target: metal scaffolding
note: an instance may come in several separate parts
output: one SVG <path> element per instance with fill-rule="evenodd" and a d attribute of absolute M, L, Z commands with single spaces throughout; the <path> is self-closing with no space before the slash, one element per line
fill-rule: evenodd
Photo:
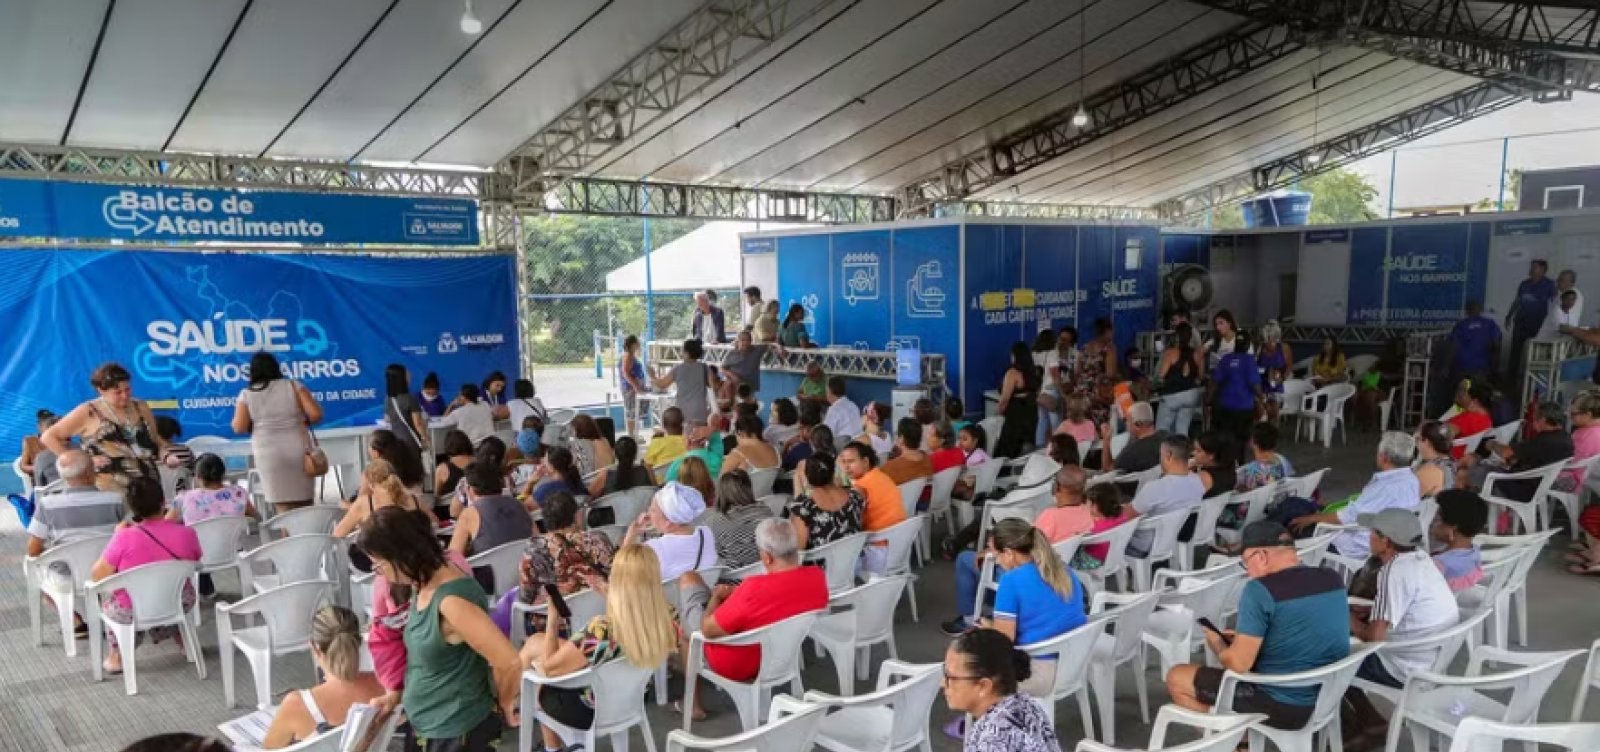
<path fill-rule="evenodd" d="M 834 348 L 812 349 L 786 349 L 781 353 L 775 348 L 768 348 L 761 364 L 762 370 L 798 374 L 804 374 L 811 363 L 818 363 L 826 374 L 854 378 L 893 381 L 898 379 L 898 356 L 897 352 L 857 350 Z M 949 390 L 945 356 L 941 354 L 922 353 L 922 384 L 933 391 L 933 398 L 940 402 Z M 673 341 L 650 341 L 648 345 L 648 362 L 670 365 L 683 362 L 682 342 Z M 706 344 L 702 361 L 709 365 L 721 365 L 734 346 Z"/>
<path fill-rule="evenodd" d="M 1054 219 L 1099 220 L 1133 220 L 1154 221 L 1161 218 L 1154 208 L 1129 206 L 1031 203 L 1027 202 L 954 201 L 934 204 L 929 215 L 933 217 L 1008 217 Z"/>
<path fill-rule="evenodd" d="M 893 220 L 895 199 L 884 196 L 819 193 L 717 186 L 609 180 L 594 178 L 575 178 L 559 182 L 551 191 L 538 195 L 539 203 L 526 207 L 532 213 L 567 213 L 592 215 L 829 223 L 861 223 Z"/>
<path fill-rule="evenodd" d="M 1289 186 L 1304 178 L 1343 166 L 1484 115 L 1498 111 L 1524 100 L 1521 93 L 1500 83 L 1485 82 L 1439 98 L 1350 132 L 1339 135 L 1246 171 L 1164 201 L 1156 207 L 1162 219 L 1175 221 L 1237 202 L 1268 191 Z"/>
<path fill-rule="evenodd" d="M 900 188 L 901 216 L 927 216 L 937 204 L 958 201 L 1065 154 L 1139 120 L 1151 116 L 1277 60 L 1303 47 L 1302 42 L 1286 29 L 1258 23 L 1250 23 L 1183 52 L 1106 89 L 1094 93 L 1081 104 L 1091 118 L 1090 126 L 1081 128 L 1071 123 L 1078 104 L 1030 125 L 992 145 L 973 152 Z"/>
<path fill-rule="evenodd" d="M 1527 342 L 1525 348 L 1526 365 L 1521 383 L 1520 406 L 1535 401 L 1553 400 L 1560 401 L 1563 396 L 1562 385 L 1568 383 L 1587 383 L 1594 370 L 1595 359 L 1600 353 L 1600 348 L 1582 343 L 1567 337 L 1552 339 L 1534 339 Z"/>

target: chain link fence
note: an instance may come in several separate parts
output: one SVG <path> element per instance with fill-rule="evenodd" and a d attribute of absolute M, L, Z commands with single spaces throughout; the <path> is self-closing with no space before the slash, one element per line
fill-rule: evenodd
<path fill-rule="evenodd" d="M 524 246 L 519 256 L 523 350 L 542 401 L 551 408 L 601 404 L 620 399 L 616 370 L 623 341 L 631 335 L 642 339 L 686 339 L 691 331 L 695 293 L 709 288 L 671 289 L 669 269 L 653 268 L 654 276 L 667 279 L 667 287 L 648 285 L 650 289 L 608 289 L 608 275 L 625 288 L 641 275 L 618 272 L 651 252 L 654 268 L 665 264 L 662 251 L 707 223 L 697 220 L 669 220 L 570 215 L 544 215 L 524 220 Z M 718 276 L 732 282 L 709 287 L 717 294 L 717 304 L 724 309 L 730 334 L 740 326 L 737 248 L 729 261 L 728 249 L 706 249 L 704 262 L 731 266 Z"/>

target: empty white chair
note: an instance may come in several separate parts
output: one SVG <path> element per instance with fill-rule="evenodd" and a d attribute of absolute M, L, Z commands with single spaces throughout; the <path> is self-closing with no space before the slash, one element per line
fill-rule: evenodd
<path fill-rule="evenodd" d="M 1126 548 L 1136 529 L 1136 525 L 1124 522 L 1100 533 L 1079 537 L 1079 550 L 1083 550 L 1092 545 L 1099 543 L 1108 543 L 1108 549 L 1101 567 L 1086 571 L 1080 569 L 1077 573 L 1080 581 L 1092 592 L 1107 590 L 1113 576 L 1121 577 L 1125 590 L 1127 562 Z"/>
<path fill-rule="evenodd" d="M 909 598 L 913 621 L 919 621 L 915 591 L 910 585 L 916 578 L 911 571 L 911 555 L 926 521 L 922 516 L 909 518 L 888 528 L 869 534 L 868 541 L 869 546 L 880 541 L 886 544 L 883 556 L 885 565 L 882 571 L 866 573 L 888 576 L 903 575 L 909 580 L 904 594 Z"/>
<path fill-rule="evenodd" d="M 487 594 L 491 603 L 497 601 L 500 595 L 518 583 L 520 578 L 520 562 L 529 542 L 525 540 L 516 540 L 474 555 L 466 559 L 472 568 L 487 567 L 493 572 L 494 588 Z"/>
<path fill-rule="evenodd" d="M 790 752 L 811 748 L 825 714 L 826 706 L 813 705 L 801 710 L 787 704 L 780 708 L 774 703 L 771 722 L 736 735 L 719 738 L 698 737 L 682 729 L 671 731 L 667 738 L 667 752 L 688 752 L 693 749 L 708 752 Z"/>
<path fill-rule="evenodd" d="M 1050 721 L 1054 726 L 1056 705 L 1062 700 L 1075 695 L 1086 737 L 1094 737 L 1089 684 L 1089 668 L 1098 644 L 1111 639 L 1105 635 L 1107 615 L 1103 613 L 1090 618 L 1087 622 L 1076 628 L 1050 639 L 1017 647 L 1036 659 L 1045 658 L 1055 661 L 1055 671 L 1049 694 L 1035 698 L 1042 704 Z"/>
<path fill-rule="evenodd" d="M 1259 739 L 1269 739 L 1280 752 L 1314 752 L 1323 748 L 1313 742 L 1317 733 L 1324 732 L 1335 751 L 1342 749 L 1341 731 L 1338 724 L 1340 703 L 1362 661 L 1377 649 L 1377 645 L 1356 645 L 1347 657 L 1323 667 L 1298 673 L 1270 675 L 1225 671 L 1218 690 L 1218 697 L 1212 712 L 1222 713 L 1231 711 L 1235 690 L 1240 681 L 1275 687 L 1303 687 L 1318 686 L 1318 694 L 1309 720 L 1301 729 L 1281 729 L 1259 724 L 1250 729 L 1251 749 L 1260 749 Z"/>
<path fill-rule="evenodd" d="M 1312 392 L 1314 388 L 1309 380 L 1303 379 L 1290 379 L 1283 382 L 1283 401 L 1278 414 L 1280 422 L 1286 418 L 1292 420 L 1297 420 L 1302 407 L 1304 397 Z M 1295 431 L 1298 435 L 1298 423 Z M 1307 367 L 1309 367 L 1309 359 L 1307 359 Z"/>
<path fill-rule="evenodd" d="M 928 487 L 928 478 L 923 477 L 913 479 L 898 486 L 906 517 L 917 516 L 917 507 L 920 502 L 923 491 Z"/>
<path fill-rule="evenodd" d="M 121 656 L 125 690 L 130 696 L 137 693 L 135 657 L 135 633 L 160 626 L 176 626 L 182 635 L 186 658 L 195 664 L 200 678 L 206 678 L 204 662 L 200 655 L 198 638 L 194 626 L 185 613 L 182 603 L 183 587 L 190 584 L 196 564 L 188 561 L 170 560 L 141 565 L 83 585 L 87 609 L 84 621 L 89 625 L 90 651 L 93 678 L 97 683 L 103 679 L 104 630 L 109 629 L 115 634 Z M 110 598 L 118 590 L 126 591 L 134 617 L 130 623 L 116 622 L 102 611 L 100 598 Z"/>
<path fill-rule="evenodd" d="M 1495 518 L 1495 507 L 1502 507 L 1513 512 L 1513 518 L 1518 524 L 1509 532 L 1516 533 L 1518 526 L 1524 534 L 1536 533 L 1548 526 L 1548 518 L 1541 525 L 1539 512 L 1559 475 L 1565 468 L 1567 462 L 1559 461 L 1544 466 L 1521 472 L 1509 473 L 1492 472 L 1487 475 L 1483 484 L 1481 495 L 1490 506 L 1491 520 Z M 1537 482 L 1537 488 L 1530 501 L 1520 501 L 1506 496 L 1496 484 L 1516 480 L 1533 480 Z"/>
<path fill-rule="evenodd" d="M 245 657 L 254 677 L 258 710 L 272 707 L 271 670 L 273 657 L 298 653 L 308 653 L 312 619 L 318 608 L 332 598 L 336 584 L 330 581 L 300 581 L 259 592 L 234 603 L 217 603 L 217 631 L 226 707 L 236 707 L 234 654 L 236 650 Z M 260 616 L 264 626 L 234 627 L 234 617 Z"/>
<path fill-rule="evenodd" d="M 303 534 L 280 539 L 239 554 L 239 567 L 242 594 L 247 594 L 294 582 L 322 579 L 329 555 L 335 550 L 335 538 L 324 534 Z M 255 572 L 258 564 L 269 564 L 273 571 L 272 575 Z"/>
<path fill-rule="evenodd" d="M 48 595 L 55 605 L 65 652 L 70 658 L 77 655 L 73 618 L 79 599 L 84 597 L 83 585 L 89 578 L 93 565 L 101 556 L 111 537 L 107 534 L 86 536 L 77 540 L 52 546 L 38 557 L 26 557 L 23 562 L 24 578 L 30 590 L 24 598 L 28 603 L 34 647 L 42 646 L 42 602 L 39 594 Z M 51 564 L 60 564 L 68 570 L 64 580 L 48 573 Z M 93 629 L 93 624 L 85 617 L 85 622 Z"/>
<path fill-rule="evenodd" d="M 1235 714 L 1213 715 L 1190 710 L 1168 703 L 1158 711 L 1147 749 L 1150 752 L 1233 752 L 1250 728 L 1265 720 L 1264 714 Z M 1200 739 L 1170 747 L 1165 746 L 1167 729 L 1174 724 L 1185 725 L 1202 731 L 1203 735 Z M 1077 745 L 1076 752 L 1121 752 L 1121 750 L 1091 739 L 1082 739 Z"/>
<path fill-rule="evenodd" d="M 1535 725 L 1507 724 L 1480 718 L 1464 718 L 1457 728 L 1448 752 L 1479 752 L 1502 749 L 1506 742 L 1520 741 L 1527 750 L 1539 744 L 1559 747 L 1567 752 L 1589 752 L 1600 749 L 1600 723 L 1539 724 Z"/>
<path fill-rule="evenodd" d="M 1115 743 L 1114 705 L 1117 667 L 1129 664 L 1134 677 L 1143 719 L 1149 721 L 1147 684 L 1145 674 L 1146 661 L 1142 636 L 1158 603 L 1159 593 L 1120 595 L 1101 591 L 1095 594 L 1090 614 L 1104 614 L 1101 622 L 1111 635 L 1098 641 L 1093 649 L 1090 683 L 1098 703 L 1101 726 L 1106 743 Z M 1108 612 L 1105 607 L 1109 603 L 1118 606 Z"/>
<path fill-rule="evenodd" d="M 1237 496 L 1236 492 L 1229 491 L 1210 498 L 1203 499 L 1201 506 L 1194 511 L 1196 522 L 1189 541 L 1176 541 L 1176 553 L 1171 562 L 1172 568 L 1182 571 L 1204 565 L 1205 557 L 1209 555 L 1211 545 L 1215 542 L 1218 520 L 1223 511 L 1236 503 Z M 1197 565 L 1196 558 L 1197 553 L 1202 557 Z"/>
<path fill-rule="evenodd" d="M 519 730 L 519 750 L 533 750 L 542 748 L 535 738 L 539 725 L 550 727 L 567 745 L 581 745 L 582 750 L 597 750 L 596 739 L 609 736 L 613 750 L 627 750 L 629 730 L 639 726 L 648 749 L 654 750 L 654 738 L 645 709 L 644 688 L 654 672 L 653 668 L 638 667 L 624 657 L 558 677 L 546 677 L 530 669 L 523 673 L 520 701 L 522 724 Z M 538 701 L 538 690 L 543 687 L 573 689 L 590 688 L 595 702 L 593 723 L 589 729 L 576 729 L 565 725 L 546 714 Z"/>
<path fill-rule="evenodd" d="M 1580 678 L 1573 705 L 1572 718 L 1574 722 L 1582 720 L 1582 712 L 1585 707 L 1590 688 L 1600 687 L 1600 639 L 1597 639 L 1591 646 L 1583 674 Z"/>
<path fill-rule="evenodd" d="M 908 586 L 909 578 L 903 574 L 875 580 L 866 584 L 830 596 L 828 613 L 817 620 L 809 636 L 832 656 L 839 679 L 839 694 L 846 697 L 854 695 L 854 679 L 868 680 L 871 662 L 871 650 L 874 645 L 885 643 L 889 659 L 897 659 L 898 655 L 894 640 L 894 611 L 900 599 L 900 591 Z"/>
<path fill-rule="evenodd" d="M 824 568 L 830 593 L 839 592 L 854 586 L 856 566 L 868 538 L 867 533 L 857 533 L 802 552 L 802 563 L 818 563 Z"/>
<path fill-rule="evenodd" d="M 195 578 L 195 586 L 198 592 L 198 579 L 200 574 L 210 574 L 229 569 L 238 570 L 240 548 L 248 528 L 248 518 L 241 516 L 225 516 L 202 520 L 189 526 L 197 534 L 202 554 Z M 200 608 L 194 611 L 199 616 Z"/>
<path fill-rule="evenodd" d="M 1163 676 L 1175 665 L 1188 662 L 1194 652 L 1204 648 L 1204 640 L 1196 619 L 1205 618 L 1218 625 L 1224 624 L 1224 612 L 1230 602 L 1236 603 L 1235 594 L 1242 588 L 1245 572 L 1240 567 L 1230 567 L 1228 571 L 1213 578 L 1187 577 L 1179 579 L 1158 577 L 1155 591 L 1159 594 L 1158 607 L 1152 614 L 1144 638 L 1145 642 L 1157 651 Z M 1176 579 L 1177 587 L 1170 589 L 1160 586 L 1170 579 Z"/>
<path fill-rule="evenodd" d="M 1342 439 L 1347 443 L 1347 434 L 1344 423 L 1344 404 L 1356 394 L 1357 388 L 1351 383 L 1336 383 L 1323 388 L 1302 397 L 1300 409 L 1296 416 L 1300 426 L 1311 425 L 1317 432 L 1313 437 L 1320 437 L 1325 448 L 1331 446 L 1331 438 L 1336 427 L 1340 430 Z M 1297 425 L 1296 434 L 1297 440 L 1300 432 Z"/>
<path fill-rule="evenodd" d="M 575 630 L 584 628 L 596 617 L 604 614 L 606 610 L 606 596 L 595 590 L 586 589 L 563 597 L 572 615 L 568 622 L 571 628 Z M 547 603 L 531 604 L 524 603 L 519 599 L 513 602 L 510 639 L 519 650 L 528 637 L 526 614 L 542 614 L 547 612 Z"/>
<path fill-rule="evenodd" d="M 942 678 L 942 664 L 906 664 L 894 659 L 882 662 L 876 691 L 861 696 L 841 697 L 808 690 L 802 703 L 784 695 L 773 698 L 773 717 L 791 709 L 801 713 L 809 703 L 828 707 L 827 721 L 815 740 L 816 745 L 832 752 L 899 752 L 919 747 L 929 749 L 928 729 L 932 703 L 939 691 Z"/>
<path fill-rule="evenodd" d="M 1510 616 L 1515 612 L 1518 643 L 1526 648 L 1528 639 L 1527 606 L 1527 580 L 1540 552 L 1556 531 L 1547 530 L 1542 532 L 1521 536 L 1498 536 L 1480 535 L 1474 539 L 1481 547 L 1486 561 L 1504 556 L 1515 556 L 1517 562 L 1508 572 L 1502 585 L 1490 587 L 1496 591 L 1492 606 L 1496 612 L 1492 620 L 1495 646 L 1507 648 Z"/>
<path fill-rule="evenodd" d="M 985 452 L 990 456 L 994 458 L 994 449 L 1004 423 L 1004 417 L 999 415 L 987 417 L 979 421 L 977 425 L 984 431 L 986 440 Z"/>
<path fill-rule="evenodd" d="M 823 611 L 803 613 L 755 630 L 720 638 L 707 638 L 697 630 L 691 636 L 685 674 L 684 711 L 684 731 L 689 730 L 695 703 L 696 682 L 703 678 L 720 687 L 732 697 L 738 711 L 742 728 L 748 731 L 760 724 L 759 714 L 766 696 L 774 687 L 787 684 L 795 695 L 803 693 L 800 672 L 800 650 L 805 637 L 812 632 Z M 731 680 L 716 673 L 705 659 L 705 648 L 707 644 L 734 646 L 759 645 L 761 652 L 760 666 L 755 680 L 748 682 Z"/>
<path fill-rule="evenodd" d="M 1396 749 L 1402 728 L 1410 729 L 1413 751 L 1426 752 L 1431 749 L 1430 741 L 1433 735 L 1452 737 L 1462 718 L 1469 716 L 1511 724 L 1526 724 L 1536 722 L 1539 708 L 1550 687 L 1569 661 L 1586 653 L 1582 650 L 1553 652 L 1519 653 L 1482 645 L 1473 652 L 1464 676 L 1449 676 L 1427 671 L 1412 675 L 1390 720 L 1387 749 Z M 1485 662 L 1516 667 L 1499 673 L 1484 674 Z M 1496 691 L 1504 697 L 1504 701 L 1488 695 L 1484 691 Z"/>
<path fill-rule="evenodd" d="M 782 467 L 773 467 L 771 468 L 752 468 L 748 473 L 751 483 L 753 496 L 758 499 L 771 493 L 776 480 Z"/>
<path fill-rule="evenodd" d="M 1393 654 L 1404 654 L 1419 655 L 1427 651 L 1435 651 L 1427 671 L 1443 674 L 1454 660 L 1461 647 L 1472 633 L 1480 627 L 1489 614 L 1486 610 L 1463 618 L 1457 625 L 1417 639 L 1404 641 L 1387 641 L 1376 643 L 1378 655 Z M 1393 706 L 1399 703 L 1403 689 L 1391 687 L 1357 677 L 1352 682 L 1353 686 L 1388 700 Z"/>
<path fill-rule="evenodd" d="M 261 523 L 260 528 L 261 541 L 265 544 L 282 537 L 312 534 L 331 535 L 338 522 L 343 518 L 344 512 L 340 507 L 333 505 L 313 505 L 279 514 Z"/>
<path fill-rule="evenodd" d="M 1153 568 L 1156 563 L 1169 561 L 1177 555 L 1178 536 L 1184 524 L 1192 514 L 1192 510 L 1183 510 L 1151 517 L 1141 517 L 1136 520 L 1137 528 L 1150 531 L 1152 535 L 1150 548 L 1147 555 L 1143 558 L 1128 556 L 1128 565 L 1133 575 L 1133 590 L 1142 592 L 1150 590 Z"/>

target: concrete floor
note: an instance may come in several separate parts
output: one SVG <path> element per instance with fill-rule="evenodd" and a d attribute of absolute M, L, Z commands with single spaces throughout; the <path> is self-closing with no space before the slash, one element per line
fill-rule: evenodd
<path fill-rule="evenodd" d="M 143 647 L 138 654 L 140 695 L 125 697 L 120 677 L 97 684 L 92 682 L 86 642 L 79 642 L 79 657 L 65 658 L 53 622 L 47 621 L 43 648 L 32 647 L 20 564 L 24 538 L 12 513 L 0 513 L 0 752 L 111 751 L 145 735 L 179 730 L 213 732 L 215 725 L 245 712 L 223 707 L 213 615 L 207 615 L 203 633 L 209 678 L 202 682 L 170 644 Z M 1530 578 L 1530 649 L 1587 648 L 1600 634 L 1600 579 L 1567 575 L 1558 561 L 1568 538 L 1559 535 Z M 949 641 L 938 629 L 938 622 L 954 613 L 952 564 L 938 560 L 918 572 L 917 593 L 922 621 L 911 622 L 908 608 L 902 603 L 897 638 L 900 659 L 913 662 L 940 662 Z M 1332 466 L 1322 489 L 1333 499 L 1357 492 L 1371 472 L 1374 435 L 1352 434 L 1349 446 L 1291 445 L 1284 450 L 1301 473 Z M 1133 682 L 1125 672 L 1118 678 L 1117 739 L 1125 748 L 1144 747 L 1149 728 L 1141 722 Z M 1575 661 L 1556 683 L 1541 710 L 1542 721 L 1567 720 L 1582 664 Z M 729 699 L 712 690 L 707 702 L 714 717 L 694 726 L 697 734 L 713 736 L 737 732 L 737 721 Z M 272 681 L 276 695 L 312 682 L 308 658 L 277 660 Z M 836 673 L 829 660 L 807 657 L 806 688 L 837 692 Z M 1071 750 L 1081 735 L 1081 724 L 1072 702 L 1062 703 L 1057 724 L 1065 750 Z M 943 736 L 938 729 L 950 716 L 941 699 L 935 702 L 930 728 L 935 750 L 959 750 L 959 743 Z M 659 744 L 669 730 L 681 726 L 681 716 L 652 705 L 650 718 Z M 1157 670 L 1148 672 L 1152 709 L 1168 700 Z M 238 690 L 241 703 L 255 702 L 247 668 L 240 665 Z M 226 575 L 218 582 L 226 597 L 238 586 Z M 1584 717 L 1600 721 L 1600 700 L 1596 698 Z"/>

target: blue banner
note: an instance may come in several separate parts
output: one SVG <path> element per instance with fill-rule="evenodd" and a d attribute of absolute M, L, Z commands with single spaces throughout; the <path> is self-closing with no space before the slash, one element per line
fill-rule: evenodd
<path fill-rule="evenodd" d="M 105 361 L 117 361 L 132 371 L 134 396 L 150 402 L 157 413 L 179 418 L 186 436 L 229 435 L 236 397 L 248 382 L 248 360 L 264 349 L 278 358 L 286 375 L 306 384 L 326 410 L 325 427 L 370 425 L 382 416 L 385 365 L 398 362 L 411 370 L 413 391 L 428 371 L 437 372 L 451 397 L 463 382 L 479 382 L 492 371 L 519 372 L 514 259 L 505 255 L 434 259 L 298 254 L 190 253 L 38 250 L 6 252 L 7 273 L 0 281 L 0 315 L 5 321 L 4 363 L 0 365 L 0 445 L 18 447 L 23 436 L 34 432 L 34 411 L 45 407 L 61 415 L 96 395 L 87 382 L 91 371 Z"/>
<path fill-rule="evenodd" d="M 832 302 L 837 316 L 833 323 L 832 337 L 835 345 L 862 350 L 886 350 L 892 332 L 891 307 L 891 290 L 887 289 L 891 272 L 890 258 L 891 234 L 888 230 L 838 233 L 832 236 L 831 265 L 837 298 Z"/>
<path fill-rule="evenodd" d="M 1360 228 L 1353 230 L 1349 268 L 1347 323 L 1351 325 L 1382 325 L 1416 327 L 1442 327 L 1460 319 L 1466 301 L 1482 299 L 1486 281 L 1489 246 L 1489 224 L 1480 222 L 1396 226 L 1392 228 Z"/>
<path fill-rule="evenodd" d="M 477 205 L 472 199 L 422 198 L 251 190 L 219 190 L 23 180 L 0 180 L 0 237 L 40 237 L 127 240 L 153 242 L 248 242 L 252 243 L 470 245 L 479 244 Z"/>
<path fill-rule="evenodd" d="M 780 324 L 784 321 L 791 306 L 797 303 L 802 305 L 805 311 L 804 321 L 810 340 L 817 345 L 829 345 L 832 341 L 832 295 L 829 252 L 831 240 L 830 235 L 813 234 L 777 238 L 778 258 L 778 299 L 780 303 Z"/>
<path fill-rule="evenodd" d="M 949 373 L 958 373 L 960 346 L 960 228 L 955 225 L 893 230 L 892 274 L 890 278 L 893 313 L 892 345 L 887 349 L 915 348 L 925 353 L 945 355 Z"/>
<path fill-rule="evenodd" d="M 1385 311 L 1385 291 L 1387 276 L 1388 228 L 1356 228 L 1352 234 L 1347 295 L 1347 324 L 1374 326 L 1384 323 Z"/>

